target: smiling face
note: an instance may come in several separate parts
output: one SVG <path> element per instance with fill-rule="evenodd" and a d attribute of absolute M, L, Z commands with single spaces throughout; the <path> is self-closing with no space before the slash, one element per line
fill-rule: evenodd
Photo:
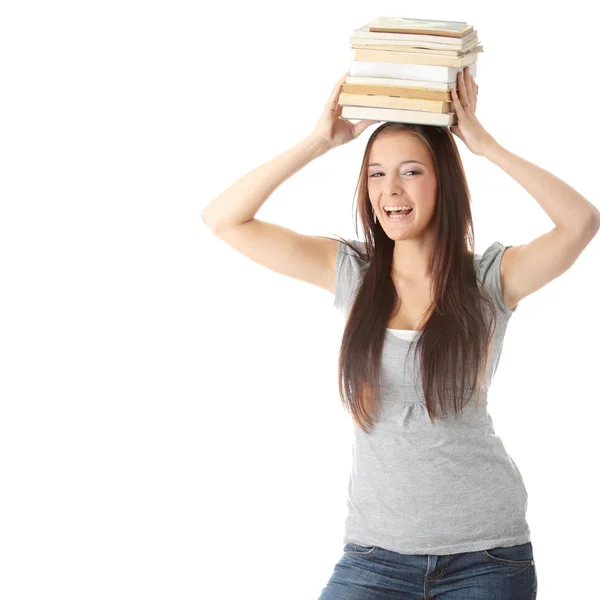
<path fill-rule="evenodd" d="M 399 240 L 418 237 L 425 231 L 430 223 L 435 207 L 437 192 L 437 177 L 429 150 L 425 143 L 415 135 L 406 131 L 392 131 L 379 135 L 371 147 L 368 163 L 368 193 L 371 204 L 379 222 L 388 236 L 395 240 Z M 398 220 L 393 220 L 384 209 L 384 206 L 413 206 L 409 215 Z"/>

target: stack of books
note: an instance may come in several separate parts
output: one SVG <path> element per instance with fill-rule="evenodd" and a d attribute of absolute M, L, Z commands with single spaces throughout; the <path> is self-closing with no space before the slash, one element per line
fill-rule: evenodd
<path fill-rule="evenodd" d="M 457 74 L 469 65 L 472 77 L 477 75 L 476 65 L 477 55 L 484 50 L 478 43 L 477 33 L 473 26 L 463 22 L 387 17 L 377 17 L 374 21 L 352 32 L 350 40 L 354 54 L 349 73 L 343 86 L 337 103 L 343 108 L 340 117 L 344 119 L 401 122 L 451 127 L 458 123 L 451 92 L 451 88 L 457 88 Z"/>

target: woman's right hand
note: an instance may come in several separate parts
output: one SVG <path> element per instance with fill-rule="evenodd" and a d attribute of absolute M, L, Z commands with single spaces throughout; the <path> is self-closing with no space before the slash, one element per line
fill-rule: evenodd
<path fill-rule="evenodd" d="M 350 72 L 348 71 L 337 81 L 326 104 L 323 112 L 311 136 L 324 140 L 329 149 L 337 147 L 354 139 L 368 127 L 373 124 L 379 123 L 379 121 L 363 120 L 353 124 L 348 120 L 340 118 L 342 107 L 338 105 L 338 101 L 342 86 Z"/>

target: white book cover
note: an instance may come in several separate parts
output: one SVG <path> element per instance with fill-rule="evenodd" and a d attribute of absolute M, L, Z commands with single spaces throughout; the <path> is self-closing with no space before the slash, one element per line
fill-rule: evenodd
<path fill-rule="evenodd" d="M 444 83 L 456 83 L 458 72 L 462 71 L 463 67 L 456 67 L 433 65 L 419 65 L 403 63 L 390 63 L 359 61 L 352 61 L 350 68 L 350 77 L 405 79 L 416 81 Z M 477 77 L 477 69 L 476 62 L 470 65 L 473 77 Z M 361 83 L 355 80 L 354 83 Z"/>

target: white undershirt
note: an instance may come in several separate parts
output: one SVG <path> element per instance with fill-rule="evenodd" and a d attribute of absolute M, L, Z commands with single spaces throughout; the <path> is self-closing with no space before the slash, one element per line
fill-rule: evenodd
<path fill-rule="evenodd" d="M 394 329 L 388 328 L 388 331 L 400 338 L 407 340 L 411 340 L 415 337 L 418 332 L 413 330 L 398 329 Z"/>

